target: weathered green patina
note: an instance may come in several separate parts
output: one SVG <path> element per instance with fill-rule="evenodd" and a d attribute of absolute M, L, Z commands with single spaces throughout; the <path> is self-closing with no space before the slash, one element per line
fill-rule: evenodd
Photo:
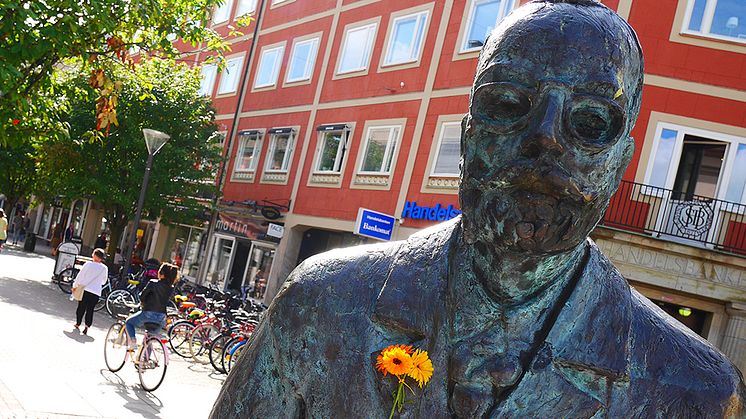
<path fill-rule="evenodd" d="M 631 158 L 634 144 L 629 135 L 640 108 L 643 70 L 641 49 L 631 28 L 608 8 L 590 0 L 534 1 L 512 13 L 493 32 L 480 54 L 468 116 L 464 117 L 462 141 L 463 161 L 460 197 L 464 216 L 416 234 L 403 242 L 332 251 L 306 261 L 293 272 L 272 305 L 243 358 L 229 376 L 212 413 L 213 418 L 256 417 L 377 418 L 389 415 L 394 380 L 384 380 L 374 370 L 374 359 L 382 348 L 395 343 L 411 344 L 429 351 L 435 370 L 432 381 L 403 409 L 402 418 L 548 417 L 743 417 L 744 386 L 739 372 L 723 355 L 634 291 L 587 237 L 603 214 Z"/>

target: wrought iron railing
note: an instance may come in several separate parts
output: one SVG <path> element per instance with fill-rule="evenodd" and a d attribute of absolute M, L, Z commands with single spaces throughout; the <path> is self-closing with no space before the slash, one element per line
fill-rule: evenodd
<path fill-rule="evenodd" d="M 690 194 L 633 182 L 623 181 L 613 198 L 600 224 L 607 226 L 649 235 L 663 239 L 701 247 L 705 247 L 746 256 L 746 205 Z"/>

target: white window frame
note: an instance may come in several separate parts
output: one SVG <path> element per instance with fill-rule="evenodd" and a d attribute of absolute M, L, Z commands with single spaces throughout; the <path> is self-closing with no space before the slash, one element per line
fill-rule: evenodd
<path fill-rule="evenodd" d="M 313 173 L 318 174 L 340 174 L 343 172 L 345 159 L 349 153 L 350 129 L 339 129 L 341 130 L 327 131 L 318 131 L 316 160 L 313 167 Z M 334 170 L 320 170 L 319 165 L 321 164 L 323 152 L 326 145 L 325 139 L 325 135 L 334 132 L 342 132 L 342 139 L 337 148 L 337 152 L 335 156 L 335 161 L 334 166 L 338 169 Z"/>
<path fill-rule="evenodd" d="M 369 126 L 365 132 L 363 148 L 363 151 L 361 155 L 357 173 L 364 175 L 388 175 L 392 172 L 394 164 L 396 160 L 396 154 L 399 146 L 402 130 L 402 125 L 381 125 L 379 126 Z M 383 130 L 388 128 L 389 134 L 387 144 L 384 153 L 384 158 L 381 169 L 384 169 L 388 165 L 390 170 L 368 171 L 364 171 L 363 168 L 367 155 L 370 142 L 370 135 L 373 130 Z"/>
<path fill-rule="evenodd" d="M 669 190 L 673 188 L 683 148 L 684 136 L 689 135 L 701 137 L 725 143 L 727 147 L 717 187 L 715 199 L 725 200 L 727 194 L 739 144 L 746 144 L 746 138 L 736 136 L 667 122 L 659 122 L 657 125 L 650 155 L 645 173 L 644 184 L 649 186 L 652 175 L 660 137 L 664 129 L 676 131 L 677 135 L 667 172 L 664 188 Z M 746 204 L 746 189 L 745 187 L 739 203 Z M 643 188 L 643 193 L 655 194 L 654 190 L 647 188 Z"/>
<path fill-rule="evenodd" d="M 217 95 L 227 95 L 236 93 L 241 77 L 241 72 L 244 61 L 244 55 L 234 57 L 227 59 L 225 69 L 221 73 L 221 79 L 218 88 Z M 230 85 L 227 84 L 226 80 L 226 75 L 230 75 L 228 70 L 232 63 L 235 63 L 235 79 L 232 79 Z"/>
<path fill-rule="evenodd" d="M 343 34 L 342 43 L 338 57 L 336 68 L 336 75 L 347 75 L 360 73 L 368 71 L 370 64 L 373 49 L 376 39 L 379 22 L 377 18 L 375 21 L 367 21 L 363 23 L 357 23 L 349 25 L 346 27 Z M 341 69 L 343 59 L 348 49 L 348 38 L 350 33 L 359 30 L 370 30 L 367 40 L 368 42 L 363 51 L 363 66 L 344 70 Z"/>
<path fill-rule="evenodd" d="M 681 30 L 681 33 L 694 35 L 721 40 L 729 41 L 746 44 L 746 38 L 741 38 L 733 36 L 727 36 L 719 34 L 714 34 L 710 32 L 718 0 L 706 0 L 705 8 L 703 13 L 702 20 L 699 31 L 689 29 L 689 26 L 691 19 L 695 2 L 695 0 L 687 0 L 686 11 Z M 746 14 L 743 16 L 736 16 L 737 18 L 746 20 Z"/>
<path fill-rule="evenodd" d="M 459 40 L 459 45 L 458 49 L 459 53 L 464 53 L 477 52 L 481 50 L 481 46 L 468 48 L 469 35 L 471 31 L 471 27 L 473 23 L 477 5 L 491 0 L 470 0 L 469 3 L 468 13 L 466 15 L 466 22 Z M 501 0 L 500 8 L 495 22 L 495 26 L 513 10 L 515 6 L 516 0 Z"/>
<path fill-rule="evenodd" d="M 263 133 L 259 132 L 260 133 L 249 135 L 239 135 L 239 142 L 234 164 L 234 173 L 255 173 L 258 166 L 258 161 L 261 154 L 262 142 Z M 256 139 L 254 149 L 252 153 L 251 167 L 244 169 L 239 167 L 239 162 L 242 158 L 246 147 L 246 142 L 252 137 Z"/>
<path fill-rule="evenodd" d="M 257 0 L 238 0 L 235 16 L 237 18 L 249 14 L 253 14 L 256 10 Z M 250 6 L 245 6 L 248 4 Z"/>
<path fill-rule="evenodd" d="M 289 133 L 283 133 L 271 134 L 267 154 L 265 158 L 264 173 L 288 173 L 292 164 L 292 158 L 294 153 L 296 134 L 295 129 Z M 283 169 L 272 169 L 270 166 L 273 160 L 277 142 L 277 137 L 287 135 L 289 135 L 288 143 L 282 164 L 285 168 Z"/>
<path fill-rule="evenodd" d="M 292 2 L 296 0 L 271 0 L 270 7 L 271 8 L 278 7 Z"/>
<path fill-rule="evenodd" d="M 225 0 L 225 2 L 219 6 L 214 9 L 212 23 L 213 25 L 217 25 L 222 24 L 230 20 L 231 13 L 233 4 L 233 0 Z"/>
<path fill-rule="evenodd" d="M 271 45 L 263 47 L 260 55 L 260 59 L 255 73 L 253 89 L 264 89 L 271 88 L 276 86 L 279 75 L 280 68 L 283 62 L 285 45 L 285 41 L 284 43 Z M 278 57 L 275 61 L 274 65 L 271 69 L 270 77 L 272 81 L 267 83 L 259 84 L 259 75 L 264 66 L 267 54 L 271 53 L 277 51 Z"/>
<path fill-rule="evenodd" d="M 431 165 L 430 172 L 430 177 L 449 177 L 458 178 L 460 175 L 460 173 L 439 173 L 435 171 L 437 166 L 438 158 L 440 157 L 441 147 L 443 141 L 445 136 L 447 126 L 456 126 L 460 131 L 461 127 L 461 123 L 456 121 L 442 121 L 438 127 L 439 133 L 438 138 Z"/>
<path fill-rule="evenodd" d="M 387 45 L 385 52 L 382 66 L 392 66 L 411 63 L 419 61 L 423 50 L 429 25 L 430 15 L 430 10 L 423 10 L 395 17 L 390 24 L 387 36 Z M 395 35 L 398 27 L 397 24 L 402 21 L 415 17 L 416 26 L 412 44 L 410 46 L 410 58 L 400 61 L 392 61 L 391 56 L 393 52 L 395 43 Z M 415 45 L 418 45 L 418 50 L 414 51 Z M 419 33 L 419 39 L 416 38 Z"/>
<path fill-rule="evenodd" d="M 285 83 L 296 83 L 306 81 L 312 79 L 313 72 L 318 54 L 321 37 L 320 35 L 309 38 L 298 38 L 294 39 L 290 55 L 287 66 Z M 299 45 L 313 43 L 304 70 L 302 77 L 291 79 L 292 69 L 296 52 Z"/>
<path fill-rule="evenodd" d="M 214 64 L 206 64 L 201 67 L 200 71 L 201 77 L 200 88 L 199 92 L 205 96 L 212 96 L 214 89 L 217 76 L 217 66 Z M 203 87 L 206 89 L 203 92 Z M 205 74 L 207 70 L 209 73 Z"/>

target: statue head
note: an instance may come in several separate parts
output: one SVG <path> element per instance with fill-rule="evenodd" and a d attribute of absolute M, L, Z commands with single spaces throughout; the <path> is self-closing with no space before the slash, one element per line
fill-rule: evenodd
<path fill-rule="evenodd" d="M 592 0 L 543 0 L 530 3 L 513 12 L 490 35 L 481 52 L 471 96 L 469 112 L 462 124 L 462 162 L 460 195 L 465 240 L 482 251 L 530 253 L 536 255 L 550 255 L 573 249 L 585 239 L 603 215 L 633 155 L 634 142 L 630 135 L 640 108 L 643 71 L 642 52 L 634 32 L 625 21 L 608 8 Z"/>

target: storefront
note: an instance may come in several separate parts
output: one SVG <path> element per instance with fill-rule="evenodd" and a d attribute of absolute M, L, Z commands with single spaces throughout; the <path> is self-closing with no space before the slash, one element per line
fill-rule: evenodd
<path fill-rule="evenodd" d="M 222 290 L 231 290 L 252 296 L 261 300 L 266 289 L 267 279 L 271 272 L 282 229 L 280 225 L 263 219 L 224 213 L 220 213 L 215 228 L 215 233 L 211 241 L 206 261 L 207 265 L 202 279 L 205 284 L 210 284 Z"/>

